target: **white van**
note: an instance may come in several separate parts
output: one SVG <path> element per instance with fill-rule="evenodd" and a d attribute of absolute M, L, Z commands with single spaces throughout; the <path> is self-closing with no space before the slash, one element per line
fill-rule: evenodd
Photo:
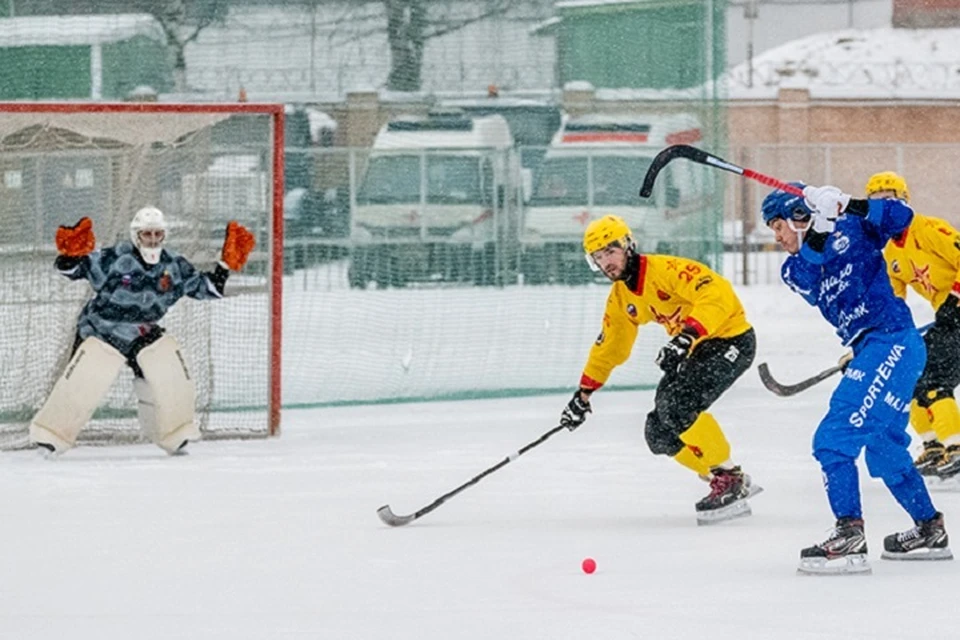
<path fill-rule="evenodd" d="M 695 257 L 709 232 L 704 226 L 710 217 L 706 170 L 701 165 L 680 161 L 669 164 L 659 176 L 651 199 L 641 199 L 637 193 L 653 157 L 666 146 L 679 143 L 696 144 L 702 139 L 699 121 L 691 115 L 653 116 L 599 114 L 565 118 L 534 177 L 533 191 L 525 207 L 521 236 L 523 280 L 527 283 L 553 282 L 570 283 L 586 281 L 593 277 L 584 260 L 581 241 L 584 230 L 592 220 L 610 214 L 622 217 L 631 227 L 640 250 L 644 252 L 678 253 Z"/>
<path fill-rule="evenodd" d="M 501 115 L 469 117 L 460 112 L 447 110 L 422 117 L 401 117 L 388 122 L 376 136 L 368 161 L 360 169 L 361 176 L 352 213 L 351 234 L 353 249 L 349 275 L 351 286 L 364 287 L 372 281 L 379 286 L 403 286 L 410 282 L 458 282 L 489 283 L 496 271 L 495 241 L 503 235 L 505 202 L 518 191 L 519 166 L 509 126 Z"/>

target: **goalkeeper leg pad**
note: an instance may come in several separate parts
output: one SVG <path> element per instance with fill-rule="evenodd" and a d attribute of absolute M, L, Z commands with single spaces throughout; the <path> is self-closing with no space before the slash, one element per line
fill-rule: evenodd
<path fill-rule="evenodd" d="M 138 398 L 138 414 L 143 432 L 152 441 L 170 454 L 177 453 L 186 442 L 200 439 L 201 435 L 194 421 L 195 401 L 195 387 L 183 354 L 176 340 L 169 336 L 165 336 L 138 352 L 137 362 L 143 373 L 143 379 L 136 379 L 134 388 Z"/>
<path fill-rule="evenodd" d="M 58 455 L 73 446 L 80 431 L 90 419 L 100 402 L 111 386 L 125 363 L 125 358 L 113 347 L 94 337 L 89 337 L 81 343 L 53 388 L 45 403 L 30 423 L 29 432 L 31 442 L 41 445 Z"/>

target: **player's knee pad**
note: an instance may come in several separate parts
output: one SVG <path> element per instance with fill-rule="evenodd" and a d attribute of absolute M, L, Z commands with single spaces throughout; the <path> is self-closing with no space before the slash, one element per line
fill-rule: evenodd
<path fill-rule="evenodd" d="M 137 353 L 137 361 L 144 378 L 135 380 L 135 390 L 138 396 L 138 413 L 143 431 L 148 438 L 169 453 L 174 453 L 186 441 L 200 439 L 200 433 L 194 421 L 195 387 L 183 354 L 175 339 L 166 335 Z"/>
<path fill-rule="evenodd" d="M 113 347 L 94 337 L 89 337 L 81 342 L 48 396 L 47 400 L 33 419 L 29 428 L 31 442 L 52 446 L 55 453 L 61 453 L 73 446 L 80 431 L 90 419 L 100 402 L 111 386 L 125 362 L 123 355 Z"/>
<path fill-rule="evenodd" d="M 665 455 L 673 457 L 684 447 L 684 443 L 674 431 L 660 419 L 657 411 L 653 411 L 648 414 L 645 429 L 645 438 L 649 448 L 655 455 Z"/>
<path fill-rule="evenodd" d="M 924 438 L 933 431 L 933 415 L 929 408 L 921 406 L 915 398 L 911 403 L 910 410 L 910 422 L 917 434 Z"/>
<path fill-rule="evenodd" d="M 731 451 L 729 443 L 715 418 L 709 412 L 703 412 L 691 426 L 678 437 L 687 445 L 700 453 L 702 462 L 709 467 L 713 467 L 729 460 Z"/>
<path fill-rule="evenodd" d="M 954 444 L 960 434 L 960 409 L 952 395 L 939 398 L 926 409 L 930 419 L 930 428 L 935 432 L 937 439 L 948 444 Z"/>

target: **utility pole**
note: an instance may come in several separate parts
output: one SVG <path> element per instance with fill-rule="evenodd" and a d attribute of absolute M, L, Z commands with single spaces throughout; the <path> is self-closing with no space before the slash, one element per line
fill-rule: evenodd
<path fill-rule="evenodd" d="M 744 6 L 744 15 L 748 23 L 747 50 L 747 67 L 748 73 L 747 84 L 748 88 L 753 86 L 753 62 L 752 62 L 754 47 L 754 22 L 758 15 L 758 0 L 748 0 Z"/>

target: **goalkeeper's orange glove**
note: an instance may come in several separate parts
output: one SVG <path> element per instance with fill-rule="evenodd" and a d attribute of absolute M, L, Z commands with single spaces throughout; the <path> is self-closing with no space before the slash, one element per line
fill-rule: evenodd
<path fill-rule="evenodd" d="M 223 245 L 221 258 L 228 268 L 235 271 L 242 269 L 256 244 L 252 233 L 236 221 L 230 221 L 227 226 L 225 239 Z"/>
<path fill-rule="evenodd" d="M 57 250 L 61 255 L 72 257 L 84 257 L 94 250 L 95 244 L 95 238 L 91 218 L 84 216 L 73 226 L 59 226 L 56 232 L 55 242 Z"/>

